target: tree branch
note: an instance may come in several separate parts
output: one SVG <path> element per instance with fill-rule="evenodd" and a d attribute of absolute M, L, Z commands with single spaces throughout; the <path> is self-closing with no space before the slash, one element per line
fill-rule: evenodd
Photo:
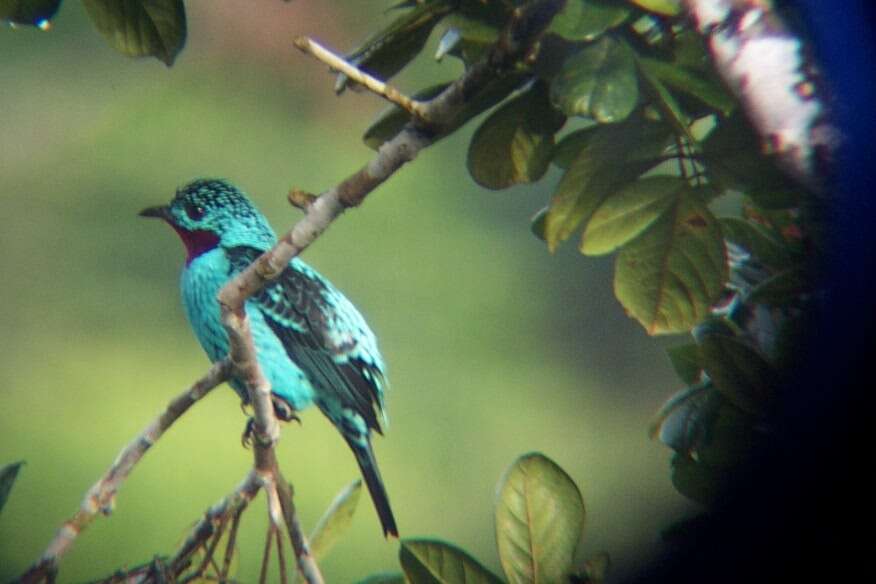
<path fill-rule="evenodd" d="M 246 300 L 283 271 L 292 259 L 313 243 L 344 210 L 360 205 L 367 195 L 425 148 L 432 144 L 443 128 L 451 127 L 453 119 L 470 98 L 497 76 L 505 73 L 519 60 L 526 57 L 554 17 L 565 6 L 565 0 L 536 0 L 515 11 L 511 21 L 486 59 L 466 71 L 463 76 L 435 98 L 419 107 L 413 120 L 395 137 L 381 146 L 375 158 L 353 175 L 307 204 L 304 217 L 271 248 L 223 287 L 218 296 L 223 325 L 229 337 L 231 361 L 235 376 L 245 382 L 254 410 L 254 426 L 256 467 L 264 476 L 271 475 L 283 496 L 283 513 L 301 572 L 309 583 L 323 582 L 318 567 L 311 555 L 295 515 L 291 489 L 285 492 L 287 483 L 281 477 L 272 446 L 280 435 L 270 396 L 271 388 L 258 363 L 244 304 Z M 315 46 L 302 40 L 299 45 Z"/>
<path fill-rule="evenodd" d="M 317 42 L 307 37 L 299 36 L 294 41 L 295 46 L 300 50 L 313 56 L 329 66 L 332 70 L 342 73 L 351 80 L 359 84 L 390 102 L 397 105 L 412 115 L 420 118 L 423 107 L 423 103 L 408 97 L 392 86 L 377 79 L 346 61 L 341 57 L 324 48 Z"/>
<path fill-rule="evenodd" d="M 217 525 L 224 524 L 230 517 L 236 522 L 240 515 L 264 485 L 263 479 L 254 468 L 233 492 L 208 509 L 204 515 L 192 529 L 189 535 L 173 557 L 168 563 L 171 571 L 175 577 L 181 574 L 191 560 L 192 555 L 214 535 Z M 205 561 L 209 560 L 209 556 L 205 554 Z"/>
<path fill-rule="evenodd" d="M 245 301 L 268 281 L 278 276 L 294 258 L 315 241 L 328 226 L 348 208 L 360 205 L 366 196 L 440 136 L 441 132 L 453 127 L 453 120 L 468 101 L 494 79 L 508 73 L 517 61 L 527 58 L 555 14 L 563 8 L 566 0 L 535 0 L 515 10 L 511 21 L 486 59 L 470 68 L 443 92 L 429 102 L 415 102 L 413 120 L 394 138 L 381 146 L 375 158 L 341 183 L 313 199 L 292 198 L 306 208 L 305 216 L 270 249 L 223 287 L 218 296 L 223 325 L 229 337 L 230 349 L 228 357 L 218 363 L 184 394 L 173 400 L 164 413 L 124 450 L 108 472 L 88 492 L 79 512 L 63 526 L 40 560 L 21 578 L 22 582 L 53 581 L 59 559 L 98 511 L 109 514 L 117 489 L 146 451 L 180 415 L 215 386 L 232 376 L 244 382 L 254 411 L 254 467 L 236 490 L 207 511 L 169 564 L 177 576 L 190 563 L 192 554 L 214 534 L 214 524 L 235 515 L 235 525 L 243 509 L 262 486 L 266 488 L 273 523 L 280 516 L 286 525 L 296 556 L 299 569 L 309 584 L 321 584 L 323 580 L 296 517 L 291 487 L 282 476 L 277 464 L 274 445 L 279 438 L 279 427 L 273 407 L 270 384 L 259 366 L 244 305 Z M 151 564 L 143 568 L 143 576 L 166 568 L 165 564 L 155 567 Z M 349 75 L 357 81 L 365 77 Z M 388 93 L 385 84 L 381 95 Z"/>
<path fill-rule="evenodd" d="M 229 360 L 222 360 L 213 365 L 209 371 L 189 388 L 171 401 L 165 410 L 122 450 L 106 473 L 87 491 L 78 511 L 63 524 L 41 557 L 19 580 L 24 583 L 36 582 L 53 578 L 60 558 L 68 551 L 77 537 L 99 513 L 108 515 L 112 512 L 118 490 L 137 464 L 151 447 L 177 419 L 181 416 L 195 403 L 228 378 L 230 371 Z"/>
<path fill-rule="evenodd" d="M 839 140 L 839 133 L 828 120 L 829 112 L 817 83 L 811 63 L 807 61 L 801 40 L 790 32 L 776 13 L 761 0 L 684 0 L 685 7 L 701 34 L 706 37 L 714 64 L 725 82 L 740 100 L 763 141 L 765 151 L 776 153 L 785 170 L 803 184 L 816 191 L 821 190 Z"/>

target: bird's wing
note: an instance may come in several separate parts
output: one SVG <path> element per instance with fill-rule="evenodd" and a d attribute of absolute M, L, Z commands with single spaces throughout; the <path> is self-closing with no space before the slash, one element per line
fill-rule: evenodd
<path fill-rule="evenodd" d="M 323 395 L 322 409 L 342 408 L 336 415 L 345 419 L 342 410 L 349 408 L 359 415 L 369 428 L 382 432 L 377 414 L 383 414 L 383 391 L 386 384 L 382 359 L 378 351 L 374 335 L 352 303 L 326 280 L 302 262 L 295 260 L 276 278 L 248 300 L 262 312 L 267 323 L 281 341 L 288 355 L 306 374 Z M 241 246 L 226 250 L 234 273 L 241 270 L 254 261 L 262 252 L 254 248 Z M 347 431 L 352 434 L 360 433 L 351 428 Z M 337 424 L 344 419 L 332 420 Z"/>

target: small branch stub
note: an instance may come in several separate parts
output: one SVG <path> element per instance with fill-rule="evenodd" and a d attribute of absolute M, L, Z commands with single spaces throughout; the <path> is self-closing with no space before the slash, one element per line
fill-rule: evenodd
<path fill-rule="evenodd" d="M 286 197 L 291 205 L 301 210 L 306 212 L 307 210 L 313 203 L 316 200 L 317 196 L 309 192 L 296 188 L 292 188 Z"/>
<path fill-rule="evenodd" d="M 423 119 L 424 104 L 407 96 L 392 86 L 362 71 L 339 56 L 333 53 L 308 37 L 300 36 L 293 41 L 296 47 L 303 52 L 310 54 L 330 67 L 334 71 L 342 73 L 350 79 L 390 102 L 402 108 L 416 118 Z"/>

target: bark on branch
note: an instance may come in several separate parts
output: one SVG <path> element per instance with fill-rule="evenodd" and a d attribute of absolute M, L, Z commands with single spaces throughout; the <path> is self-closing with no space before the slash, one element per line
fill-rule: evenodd
<path fill-rule="evenodd" d="M 98 512 L 109 513 L 117 489 L 146 451 L 177 418 L 215 386 L 233 376 L 245 383 L 254 410 L 254 468 L 238 488 L 205 514 L 170 564 L 174 566 L 187 558 L 214 535 L 215 523 L 234 515 L 235 519 L 261 487 L 266 489 L 272 524 L 284 522 L 295 552 L 298 567 L 308 584 L 321 584 L 323 580 L 295 514 L 291 485 L 283 477 L 277 464 L 274 446 L 279 437 L 279 427 L 272 404 L 270 384 L 259 366 L 244 305 L 246 300 L 267 282 L 281 273 L 292 259 L 314 242 L 346 208 L 358 206 L 376 188 L 453 126 L 453 120 L 470 99 L 497 77 L 508 73 L 519 60 L 525 60 L 553 18 L 565 6 L 565 0 L 535 0 L 515 10 L 511 21 L 485 59 L 470 68 L 443 92 L 429 102 L 418 102 L 369 83 L 364 83 L 382 95 L 391 94 L 397 103 L 416 104 L 407 109 L 414 117 L 397 136 L 381 146 L 377 154 L 368 164 L 339 184 L 313 199 L 307 198 L 305 216 L 269 250 L 223 288 L 218 295 L 223 325 L 229 336 L 230 356 L 217 364 L 202 378 L 169 405 L 166 411 L 125 449 L 111 468 L 86 495 L 80 511 L 63 526 L 42 557 L 20 580 L 24 582 L 53 581 L 58 560 Z M 338 58 L 325 51 L 308 51 L 336 66 Z M 157 570 L 150 563 L 141 574 L 146 578 Z M 295 44 L 312 48 L 311 41 L 300 40 Z"/>
<path fill-rule="evenodd" d="M 828 110 L 811 63 L 807 60 L 802 41 L 791 33 L 768 3 L 761 0 L 684 0 L 685 8 L 708 43 L 713 62 L 724 80 L 739 99 L 752 122 L 759 132 L 766 152 L 776 153 L 785 170 L 803 184 L 815 191 L 821 190 L 839 141 L 839 131 L 831 125 Z"/>
<path fill-rule="evenodd" d="M 213 365 L 209 371 L 189 388 L 172 400 L 164 411 L 121 451 L 111 466 L 87 492 L 77 512 L 63 524 L 41 557 L 19 580 L 24 583 L 38 582 L 53 579 L 60 559 L 69 549 L 77 537 L 99 513 L 108 515 L 112 512 L 118 490 L 136 465 L 151 447 L 175 421 L 195 403 L 228 378 L 231 370 L 229 360 L 223 360 Z"/>

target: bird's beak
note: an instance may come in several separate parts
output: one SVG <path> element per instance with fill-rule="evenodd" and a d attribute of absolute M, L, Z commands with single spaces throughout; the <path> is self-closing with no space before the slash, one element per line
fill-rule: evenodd
<path fill-rule="evenodd" d="M 168 206 L 156 206 L 142 209 L 138 215 L 142 217 L 151 218 L 158 218 L 166 221 L 170 221 L 171 217 L 170 211 Z"/>

